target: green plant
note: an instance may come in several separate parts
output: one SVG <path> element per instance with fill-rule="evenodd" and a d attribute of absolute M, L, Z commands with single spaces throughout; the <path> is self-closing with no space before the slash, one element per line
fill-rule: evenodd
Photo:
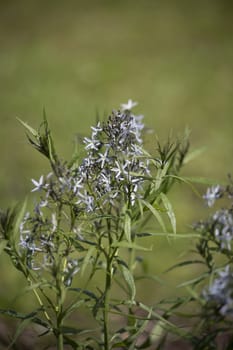
<path fill-rule="evenodd" d="M 176 231 L 176 220 L 167 193 L 177 178 L 189 147 L 187 136 L 184 141 L 168 142 L 163 146 L 158 142 L 156 154 L 151 155 L 143 148 L 142 135 L 143 131 L 142 116 L 134 115 L 130 110 L 137 104 L 129 100 L 127 104 L 121 105 L 121 110 L 113 111 L 106 121 L 99 122 L 92 129 L 91 137 L 83 140 L 84 146 L 83 150 L 75 153 L 69 162 L 61 160 L 57 154 L 45 114 L 41 126 L 38 131 L 21 121 L 27 132 L 28 140 L 33 147 L 48 159 L 52 171 L 46 176 L 42 175 L 38 181 L 32 180 L 34 187 L 32 191 L 38 194 L 36 203 L 32 211 L 27 211 L 25 203 L 20 209 L 16 208 L 1 211 L 0 216 L 1 247 L 9 256 L 16 269 L 20 271 L 28 283 L 28 290 L 34 294 L 39 306 L 29 314 L 22 315 L 12 310 L 1 310 L 2 313 L 22 320 L 19 332 L 30 322 L 38 324 L 44 328 L 43 334 L 53 334 L 56 340 L 57 348 L 61 350 L 68 344 L 74 349 L 103 349 L 108 350 L 116 348 L 128 349 L 145 348 L 151 344 L 151 337 L 147 336 L 142 344 L 140 337 L 149 321 L 155 320 L 166 327 L 176 329 L 168 320 L 168 313 L 162 314 L 136 299 L 136 283 L 137 267 L 140 262 L 136 252 L 151 250 L 139 242 L 146 236 L 154 236 L 146 228 L 146 222 L 154 218 L 166 235 L 167 230 L 163 216 L 168 216 L 174 235 Z M 72 315 L 78 313 L 80 308 L 89 309 L 98 327 L 94 329 L 70 326 L 69 320 Z M 120 326 L 116 329 L 111 325 L 110 317 L 113 313 L 121 318 Z M 141 317 L 136 310 L 143 310 Z"/>

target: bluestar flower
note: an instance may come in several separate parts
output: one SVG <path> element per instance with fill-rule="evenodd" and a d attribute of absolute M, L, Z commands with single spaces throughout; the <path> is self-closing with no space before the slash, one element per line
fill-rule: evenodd
<path fill-rule="evenodd" d="M 213 206 L 216 200 L 222 196 L 222 190 L 220 186 L 218 185 L 214 186 L 213 186 L 209 188 L 208 188 L 206 193 L 203 197 L 206 201 L 208 206 L 211 207 Z"/>
<path fill-rule="evenodd" d="M 103 154 L 102 153 L 98 153 L 99 158 L 95 161 L 98 162 L 100 162 L 101 168 L 103 169 L 105 165 L 109 158 L 108 157 L 109 151 L 108 146 Z"/>
<path fill-rule="evenodd" d="M 125 103 L 121 104 L 121 110 L 124 111 L 129 111 L 134 107 L 138 105 L 138 104 L 137 102 L 133 102 L 130 98 L 127 103 L 123 104 Z"/>
<path fill-rule="evenodd" d="M 92 138 L 93 138 L 97 137 L 100 132 L 102 131 L 102 128 L 99 121 L 96 126 L 97 127 L 93 127 L 92 125 L 91 129 L 93 130 L 92 134 Z"/>
<path fill-rule="evenodd" d="M 38 191 L 42 189 L 43 189 L 44 185 L 44 177 L 42 174 L 39 180 L 40 181 L 37 181 L 33 179 L 31 179 L 32 183 L 36 186 L 30 191 L 33 192 Z"/>
<path fill-rule="evenodd" d="M 76 178 L 72 179 L 74 180 L 73 191 L 75 193 L 77 193 L 77 191 L 83 188 L 83 183 L 82 185 L 83 179 L 81 178 L 74 179 Z"/>
<path fill-rule="evenodd" d="M 68 259 L 65 270 L 64 271 L 64 284 L 69 287 L 72 283 L 73 277 L 79 272 L 80 268 L 77 259 Z"/>

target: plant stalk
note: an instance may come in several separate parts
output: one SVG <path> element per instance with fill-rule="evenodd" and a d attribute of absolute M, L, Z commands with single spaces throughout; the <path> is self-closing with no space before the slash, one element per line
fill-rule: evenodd
<path fill-rule="evenodd" d="M 108 350 L 110 349 L 109 338 L 109 301 L 111 285 L 111 261 L 108 261 L 106 275 L 105 282 L 104 301 L 104 311 L 103 315 L 104 323 L 104 350 Z"/>

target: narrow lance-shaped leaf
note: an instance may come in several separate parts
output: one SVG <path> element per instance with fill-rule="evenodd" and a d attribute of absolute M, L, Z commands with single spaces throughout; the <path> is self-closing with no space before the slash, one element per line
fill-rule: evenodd
<path fill-rule="evenodd" d="M 16 119 L 26 128 L 24 129 L 28 130 L 35 138 L 39 138 L 39 133 L 25 122 L 23 121 L 19 118 Z"/>
<path fill-rule="evenodd" d="M 78 308 L 85 303 L 85 300 L 83 299 L 77 301 L 72 303 L 68 308 L 63 311 L 63 319 L 68 318 L 72 312 L 73 313 L 75 310 L 76 312 Z"/>
<path fill-rule="evenodd" d="M 124 231 L 126 239 L 129 242 L 131 242 L 131 218 L 128 212 L 126 212 L 124 218 Z"/>
<path fill-rule="evenodd" d="M 170 220 L 172 228 L 174 233 L 176 234 L 176 218 L 171 204 L 167 197 L 163 192 L 162 194 L 161 192 L 160 197 L 163 203 L 165 208 L 166 208 L 168 216 Z"/>
<path fill-rule="evenodd" d="M 183 177 L 184 182 L 185 181 L 188 181 L 192 183 L 195 183 L 207 185 L 214 185 L 218 184 L 222 185 L 226 185 L 228 184 L 227 181 L 219 181 L 215 179 L 199 177 Z"/>
<path fill-rule="evenodd" d="M 43 110 L 44 125 L 45 129 L 45 135 L 47 138 L 47 144 L 48 148 L 49 156 L 50 161 L 55 164 L 57 160 L 57 156 L 56 154 L 54 145 L 49 128 L 47 119 L 45 110 Z"/>
<path fill-rule="evenodd" d="M 166 231 L 167 233 L 167 230 L 161 215 L 159 214 L 158 210 L 155 209 L 153 205 L 152 205 L 148 202 L 144 200 L 141 200 L 141 201 L 145 207 L 147 207 L 151 212 L 157 220 L 159 224 L 165 233 Z"/>
<path fill-rule="evenodd" d="M 128 287 L 130 293 L 130 297 L 131 301 L 134 301 L 136 294 L 136 289 L 134 279 L 130 271 L 127 266 L 123 265 L 121 265 L 122 274 Z"/>
<path fill-rule="evenodd" d="M 87 252 L 87 254 L 86 254 L 84 259 L 82 263 L 81 272 L 82 277 L 84 273 L 86 269 L 86 268 L 89 263 L 92 256 L 93 255 L 96 248 L 93 246 L 91 246 Z"/>
<path fill-rule="evenodd" d="M 13 236 L 12 238 L 14 239 L 15 245 L 17 242 L 15 241 L 19 231 L 20 225 L 22 221 L 25 214 L 27 204 L 27 200 L 25 200 L 20 210 L 16 219 L 16 220 L 13 230 Z"/>
<path fill-rule="evenodd" d="M 158 190 L 159 189 L 164 178 L 168 171 L 170 164 L 170 162 L 166 162 L 166 164 L 164 165 L 162 169 L 158 169 L 155 180 L 155 190 Z"/>
<path fill-rule="evenodd" d="M 29 324 L 33 322 L 33 317 L 31 318 L 27 318 L 20 322 L 17 327 L 16 330 L 16 331 L 10 344 L 8 348 L 9 349 L 13 348 L 13 346 L 26 327 L 28 327 Z"/>
<path fill-rule="evenodd" d="M 195 149 L 187 154 L 184 160 L 183 164 L 186 164 L 191 161 L 195 158 L 199 156 L 201 154 L 206 150 L 206 147 L 202 147 Z"/>
<path fill-rule="evenodd" d="M 115 242 L 112 244 L 112 248 L 113 247 L 125 248 L 138 250 L 145 251 L 151 251 L 152 249 L 152 247 L 148 248 L 144 247 L 133 242 L 122 241 L 120 242 Z"/>

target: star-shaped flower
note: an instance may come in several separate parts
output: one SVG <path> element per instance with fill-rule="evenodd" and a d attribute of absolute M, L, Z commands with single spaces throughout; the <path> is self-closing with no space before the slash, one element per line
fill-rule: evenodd
<path fill-rule="evenodd" d="M 134 107 L 138 105 L 138 103 L 133 101 L 132 101 L 130 98 L 126 104 L 121 104 L 121 107 L 122 111 L 129 111 Z"/>
<path fill-rule="evenodd" d="M 31 179 L 32 183 L 36 186 L 30 191 L 33 192 L 38 191 L 42 189 L 44 184 L 44 176 L 42 175 L 39 180 L 40 181 L 37 181 L 33 179 Z"/>

